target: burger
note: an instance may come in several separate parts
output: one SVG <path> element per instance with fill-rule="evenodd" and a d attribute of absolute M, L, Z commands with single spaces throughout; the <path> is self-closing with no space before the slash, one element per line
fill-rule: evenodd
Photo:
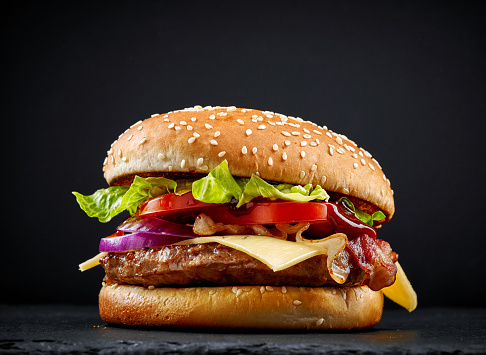
<path fill-rule="evenodd" d="M 416 296 L 397 261 L 398 255 L 387 242 L 376 237 L 378 229 L 391 219 L 395 209 L 392 189 L 378 162 L 365 150 L 346 137 L 309 121 L 269 111 L 233 107 L 196 106 L 150 117 L 131 126 L 111 145 L 103 165 L 104 176 L 109 186 L 89 195 L 74 194 L 80 206 L 87 214 L 105 223 L 120 213 L 127 214 L 114 233 L 100 240 L 99 254 L 80 265 L 82 271 L 101 264 L 106 273 L 99 296 L 100 317 L 107 323 L 138 326 L 285 329 L 361 329 L 371 327 L 380 321 L 384 301 L 383 292 L 411 311 L 416 305 Z"/>

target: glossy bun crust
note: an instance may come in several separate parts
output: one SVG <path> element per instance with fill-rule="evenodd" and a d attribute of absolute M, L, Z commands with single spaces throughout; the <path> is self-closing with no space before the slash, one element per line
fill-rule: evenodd
<path fill-rule="evenodd" d="M 130 182 L 134 175 L 162 175 L 180 177 L 204 175 L 226 158 L 233 176 L 249 177 L 255 173 L 265 180 L 297 184 L 319 184 L 329 192 L 334 192 L 364 201 L 383 211 L 389 220 L 394 212 L 394 200 L 390 184 L 376 160 L 366 151 L 344 136 L 308 121 L 267 111 L 229 107 L 197 107 L 156 115 L 134 124 L 113 143 L 103 167 L 106 180 L 111 185 L 118 185 Z"/>
<path fill-rule="evenodd" d="M 323 287 L 319 288 L 301 287 L 272 287 L 266 286 L 167 288 L 148 289 L 138 286 L 114 285 L 102 287 L 99 297 L 100 316 L 107 323 L 135 326 L 163 326 L 225 328 L 295 329 L 362 329 L 371 327 L 380 321 L 383 307 L 383 295 L 381 291 L 371 291 L 367 286 L 353 287 Z"/>

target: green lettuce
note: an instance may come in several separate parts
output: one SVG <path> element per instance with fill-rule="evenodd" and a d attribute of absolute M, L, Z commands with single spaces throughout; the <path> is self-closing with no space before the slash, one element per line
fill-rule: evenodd
<path fill-rule="evenodd" d="M 237 208 L 257 197 L 261 197 L 268 198 L 273 200 L 278 199 L 301 202 L 306 202 L 314 200 L 319 200 L 328 201 L 329 197 L 325 190 L 318 185 L 314 189 L 311 184 L 303 186 L 288 184 L 272 184 L 255 175 L 250 178 L 234 178 L 229 171 L 227 160 L 224 160 L 205 177 L 194 182 L 192 187 L 192 191 L 194 198 L 200 201 L 208 203 L 227 203 L 234 199 L 238 200 Z"/>
<path fill-rule="evenodd" d="M 353 211 L 356 217 L 363 222 L 370 226 L 373 226 L 373 222 L 382 220 L 386 218 L 385 214 L 381 211 L 379 211 L 375 212 L 371 215 L 355 207 L 353 203 L 348 199 L 345 197 L 343 197 L 339 199 L 339 201 L 344 203 L 346 207 Z"/>
<path fill-rule="evenodd" d="M 234 198 L 239 200 L 242 194 L 242 186 L 235 179 L 231 174 L 229 170 L 227 161 L 225 159 L 205 177 L 195 181 L 192 185 L 192 193 L 195 199 L 208 203 L 228 203 Z"/>
<path fill-rule="evenodd" d="M 191 191 L 195 199 L 208 203 L 228 203 L 233 200 L 238 200 L 237 208 L 257 197 L 262 197 L 274 200 L 279 199 L 301 202 L 306 202 L 315 200 L 328 201 L 330 197 L 323 188 L 318 185 L 314 187 L 310 184 L 303 186 L 298 185 L 270 183 L 255 175 L 250 178 L 234 178 L 230 172 L 228 163 L 225 159 L 205 177 L 198 180 L 173 180 L 162 177 L 155 177 L 143 178 L 136 175 L 131 186 L 115 186 L 98 190 L 91 195 L 83 195 L 77 192 L 73 192 L 80 207 L 88 216 L 97 218 L 101 222 L 107 222 L 120 213 L 127 211 L 133 215 L 141 204 L 147 200 L 171 192 L 181 195 Z"/>
<path fill-rule="evenodd" d="M 113 186 L 108 188 L 97 190 L 93 195 L 83 195 L 77 192 L 73 192 L 80 207 L 90 217 L 96 217 L 101 222 L 105 223 L 109 221 L 114 217 L 122 212 L 127 211 L 131 214 L 135 213 L 139 205 L 148 199 L 156 197 L 169 192 L 174 192 L 180 195 L 191 191 L 191 181 L 176 181 L 162 177 L 156 177 L 142 178 L 136 175 L 133 182 L 130 186 Z"/>

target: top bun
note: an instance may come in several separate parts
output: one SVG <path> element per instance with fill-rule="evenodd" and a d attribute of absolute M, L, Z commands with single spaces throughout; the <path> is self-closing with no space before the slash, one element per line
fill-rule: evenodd
<path fill-rule="evenodd" d="M 319 184 L 326 190 L 364 201 L 383 211 L 389 220 L 394 212 L 394 200 L 390 184 L 377 161 L 365 150 L 346 137 L 302 119 L 267 111 L 230 107 L 196 106 L 160 115 L 156 114 L 146 120 L 135 123 L 114 142 L 105 160 L 103 169 L 105 178 L 110 185 L 118 185 L 136 175 L 154 175 L 185 176 L 190 173 L 206 174 L 226 159 L 233 176 L 246 177 L 256 174 L 265 180 L 295 184 Z"/>

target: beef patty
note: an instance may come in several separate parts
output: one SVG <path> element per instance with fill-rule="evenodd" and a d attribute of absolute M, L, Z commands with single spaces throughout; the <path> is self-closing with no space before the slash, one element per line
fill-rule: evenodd
<path fill-rule="evenodd" d="M 321 255 L 315 256 L 286 269 L 275 272 L 258 260 L 244 253 L 229 247 L 216 243 L 181 245 L 172 245 L 149 249 L 144 249 L 121 253 L 109 253 L 101 258 L 100 262 L 106 273 L 105 281 L 109 284 L 125 284 L 147 286 L 189 286 L 240 285 L 309 286 L 314 287 L 326 285 L 338 286 L 330 276 L 327 267 L 327 255 Z M 368 281 L 365 272 L 351 262 L 349 275 L 346 282 L 340 286 L 351 286 L 362 285 Z"/>

